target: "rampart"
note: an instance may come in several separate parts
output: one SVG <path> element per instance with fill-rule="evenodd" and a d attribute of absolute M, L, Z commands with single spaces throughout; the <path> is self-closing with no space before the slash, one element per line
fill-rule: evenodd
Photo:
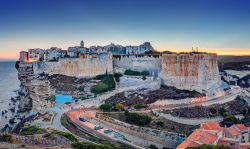
<path fill-rule="evenodd" d="M 160 75 L 162 79 L 162 83 L 169 86 L 174 86 L 181 89 L 204 91 L 208 89 L 214 84 L 218 82 L 220 80 L 216 54 L 163 54 L 162 57 L 162 70 Z"/>
<path fill-rule="evenodd" d="M 97 75 L 108 73 L 113 73 L 112 56 L 111 54 L 100 54 L 95 57 L 87 58 L 63 58 L 58 60 L 58 62 L 33 62 L 33 68 L 34 74 L 44 73 L 51 74 L 59 74 L 68 76 L 81 77 L 93 77 Z"/>
<path fill-rule="evenodd" d="M 114 72 L 119 72 L 123 73 L 124 71 L 129 69 L 138 71 L 142 71 L 146 70 L 150 72 L 152 74 L 154 71 L 154 74 L 158 74 L 161 70 L 161 66 L 162 60 L 161 55 L 147 55 L 143 56 L 127 55 L 115 55 L 114 54 L 113 59 Z"/>

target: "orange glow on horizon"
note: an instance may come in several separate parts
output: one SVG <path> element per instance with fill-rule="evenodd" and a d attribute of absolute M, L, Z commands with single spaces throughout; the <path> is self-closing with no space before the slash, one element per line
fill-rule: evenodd
<path fill-rule="evenodd" d="M 250 49 L 238 49 L 220 48 L 209 49 L 205 48 L 201 48 L 197 51 L 204 52 L 213 53 L 217 53 L 219 55 L 227 55 L 244 56 L 249 55 L 250 57 Z M 19 58 L 19 52 L 22 50 L 11 50 L 1 51 L 0 49 L 0 60 L 18 60 Z M 189 50 L 178 49 L 172 48 L 158 48 L 157 47 L 158 51 L 166 51 L 162 49 L 171 49 L 167 51 L 169 51 L 174 52 L 180 53 L 178 52 L 189 52 L 191 51 L 191 47 Z M 25 50 L 27 50 L 26 48 Z"/>
<path fill-rule="evenodd" d="M 219 55 L 230 55 L 241 56 L 245 56 L 249 55 L 250 57 L 250 49 L 234 49 L 224 48 L 208 49 L 204 48 L 202 49 L 198 49 L 199 52 L 217 53 Z M 176 53 L 183 52 L 190 52 L 193 50 L 189 49 L 191 50 L 175 49 L 171 49 L 168 51 L 174 52 L 178 52 Z M 164 50 L 158 50 L 161 51 L 166 51 Z"/>

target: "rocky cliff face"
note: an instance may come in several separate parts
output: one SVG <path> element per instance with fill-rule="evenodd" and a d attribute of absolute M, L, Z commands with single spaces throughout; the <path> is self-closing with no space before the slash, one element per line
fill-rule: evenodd
<path fill-rule="evenodd" d="M 32 64 L 20 64 L 18 70 L 18 76 L 21 83 L 21 87 L 20 89 L 24 94 L 24 96 L 21 96 L 21 100 L 19 104 L 19 107 L 20 111 L 36 110 L 40 110 L 46 107 L 50 107 L 52 103 L 53 96 L 55 92 L 55 90 L 50 87 L 50 82 L 41 75 L 34 75 L 33 71 Z"/>
<path fill-rule="evenodd" d="M 210 88 L 213 84 L 217 83 L 220 79 L 217 61 L 217 55 L 215 54 L 163 54 L 162 57 L 162 68 L 161 75 L 160 75 L 162 79 L 164 84 L 170 86 L 174 86 L 181 89 L 195 90 L 200 91 L 206 90 Z"/>

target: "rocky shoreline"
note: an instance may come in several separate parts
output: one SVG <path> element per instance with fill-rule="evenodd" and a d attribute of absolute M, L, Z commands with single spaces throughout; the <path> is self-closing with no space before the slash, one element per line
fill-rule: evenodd
<path fill-rule="evenodd" d="M 8 132 L 12 131 L 13 128 L 20 122 L 28 116 L 30 115 L 30 112 L 28 111 L 24 111 L 20 110 L 19 106 L 22 98 L 26 95 L 25 94 L 23 91 L 21 85 L 19 90 L 12 91 L 16 93 L 16 96 L 9 98 L 10 102 L 8 107 L 5 108 L 7 109 L 3 109 L 0 111 L 1 113 L 2 118 L 7 119 L 5 120 L 9 123 L 5 124 L 1 129 L 0 127 L 0 132 Z"/>

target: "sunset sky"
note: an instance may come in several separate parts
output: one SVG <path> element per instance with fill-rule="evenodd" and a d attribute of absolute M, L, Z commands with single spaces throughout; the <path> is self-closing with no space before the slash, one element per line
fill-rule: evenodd
<path fill-rule="evenodd" d="M 198 47 L 202 51 L 214 52 L 225 55 L 250 55 L 250 0 L 0 0 L 0 60 L 14 60 L 18 58 L 20 50 L 26 50 L 30 48 L 47 48 L 55 46 L 65 49 L 70 46 L 74 46 L 79 44 L 80 40 L 84 40 L 87 47 L 93 45 L 106 45 L 112 42 L 116 44 L 127 45 L 138 45 L 145 41 L 149 41 L 156 49 L 161 50 L 182 51 L 189 50 L 193 47 Z"/>

